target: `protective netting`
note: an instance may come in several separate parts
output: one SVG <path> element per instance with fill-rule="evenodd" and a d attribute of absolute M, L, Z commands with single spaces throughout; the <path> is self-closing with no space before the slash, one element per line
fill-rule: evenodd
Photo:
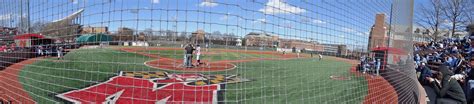
<path fill-rule="evenodd" d="M 133 103 L 139 104 L 150 103 L 247 103 L 251 104 L 270 103 L 291 103 L 295 104 L 308 103 L 316 104 L 323 103 L 418 103 L 418 85 L 413 67 L 413 61 L 399 61 L 412 59 L 412 38 L 413 0 L 242 0 L 65 0 L 0 0 L 0 70 L 0 101 L 14 103 L 122 103 L 126 104 Z"/>

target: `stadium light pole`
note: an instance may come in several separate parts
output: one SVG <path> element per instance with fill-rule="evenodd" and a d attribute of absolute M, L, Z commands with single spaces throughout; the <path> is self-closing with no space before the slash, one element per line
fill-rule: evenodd
<path fill-rule="evenodd" d="M 23 24 L 24 24 L 23 21 L 22 17 L 23 11 L 23 0 L 20 0 L 20 25 L 19 23 L 20 26 L 18 27 L 22 27 L 20 29 L 23 33 L 23 27 L 24 29 Z"/>
<path fill-rule="evenodd" d="M 30 29 L 30 0 L 27 0 L 27 16 L 26 14 L 27 18 L 27 32 L 30 33 L 31 32 Z M 24 15 L 22 14 L 21 14 L 22 16 Z"/>
<path fill-rule="evenodd" d="M 393 11 L 393 1 L 391 4 L 390 12 L 389 17 L 390 15 L 389 23 L 388 36 L 387 43 L 387 47 L 390 47 L 390 41 L 392 34 L 391 30 L 392 32 L 391 28 L 392 30 L 392 21 L 393 15 L 392 17 Z"/>

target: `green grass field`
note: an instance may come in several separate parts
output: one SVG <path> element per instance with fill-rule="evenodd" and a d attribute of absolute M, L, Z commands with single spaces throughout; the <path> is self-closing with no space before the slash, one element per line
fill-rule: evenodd
<path fill-rule="evenodd" d="M 272 55 L 266 54 L 250 54 L 235 52 L 222 52 L 210 50 L 215 53 L 213 54 L 204 54 L 201 56 L 203 60 L 215 61 L 228 60 L 237 60 L 253 58 L 278 58 L 279 56 Z M 184 54 L 184 50 L 142 50 L 138 52 L 143 52 L 148 54 L 152 54 L 159 55 L 163 57 L 171 58 L 176 59 L 182 59 Z"/>
<path fill-rule="evenodd" d="M 296 59 L 292 60 L 285 60 L 261 61 L 241 63 L 236 63 L 237 68 L 231 71 L 217 72 L 206 72 L 201 74 L 236 74 L 253 81 L 234 84 L 227 84 L 225 92 L 225 103 L 246 103 L 250 104 L 273 103 L 291 103 L 295 104 L 306 103 L 326 103 L 330 104 L 339 103 L 357 103 L 362 101 L 367 93 L 367 82 L 361 77 L 356 77 L 349 73 L 350 64 L 332 59 L 326 59 L 319 61 L 312 59 Z M 20 80 L 24 87 L 39 104 L 53 103 L 62 101 L 54 96 L 70 90 L 79 89 L 102 82 L 117 74 L 120 71 L 158 71 L 160 70 L 147 67 L 143 64 L 146 61 L 154 59 L 148 57 L 132 53 L 127 53 L 111 49 L 82 49 L 71 52 L 65 56 L 65 59 L 70 61 L 58 61 L 54 58 L 46 59 L 27 66 L 20 72 Z M 352 80 L 333 80 L 328 77 L 332 75 L 350 76 Z M 233 53 L 237 57 L 242 57 L 241 55 L 260 57 L 261 55 Z M 181 58 L 182 54 L 169 54 L 165 57 L 172 57 Z"/>

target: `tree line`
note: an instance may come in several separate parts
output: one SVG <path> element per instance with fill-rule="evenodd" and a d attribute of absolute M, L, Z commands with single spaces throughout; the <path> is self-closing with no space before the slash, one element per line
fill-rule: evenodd
<path fill-rule="evenodd" d="M 416 25 L 420 26 L 424 29 L 422 30 L 417 29 L 415 32 L 426 34 L 430 38 L 436 41 L 440 39 L 449 35 L 453 37 L 458 37 L 462 34 L 456 33 L 465 31 L 467 25 L 474 23 L 474 1 L 470 0 L 428 0 L 428 2 L 424 4 L 420 4 L 420 8 L 416 8 L 417 14 L 415 18 L 416 20 Z"/>

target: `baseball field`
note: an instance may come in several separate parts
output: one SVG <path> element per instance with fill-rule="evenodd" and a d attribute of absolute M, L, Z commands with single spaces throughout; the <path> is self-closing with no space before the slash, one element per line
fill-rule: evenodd
<path fill-rule="evenodd" d="M 137 47 L 110 47 L 108 48 L 84 49 L 77 49 L 65 55 L 64 59 L 50 58 L 40 58 L 35 62 L 22 68 L 19 74 L 20 83 L 32 99 L 40 104 L 53 103 L 83 102 L 87 103 L 94 102 L 150 103 L 157 101 L 171 103 L 195 102 L 210 103 L 241 103 L 248 104 L 275 103 L 292 103 L 296 104 L 307 103 L 326 103 L 330 104 L 362 102 L 367 94 L 367 81 L 363 78 L 350 73 L 351 63 L 327 55 L 320 61 L 317 57 L 313 58 L 306 54 L 298 56 L 293 53 L 284 54 L 271 51 L 240 50 L 224 49 L 210 49 L 204 52 L 202 56 L 204 64 L 191 69 L 182 67 L 183 50 L 179 48 L 165 48 L 151 47 L 147 48 Z"/>

